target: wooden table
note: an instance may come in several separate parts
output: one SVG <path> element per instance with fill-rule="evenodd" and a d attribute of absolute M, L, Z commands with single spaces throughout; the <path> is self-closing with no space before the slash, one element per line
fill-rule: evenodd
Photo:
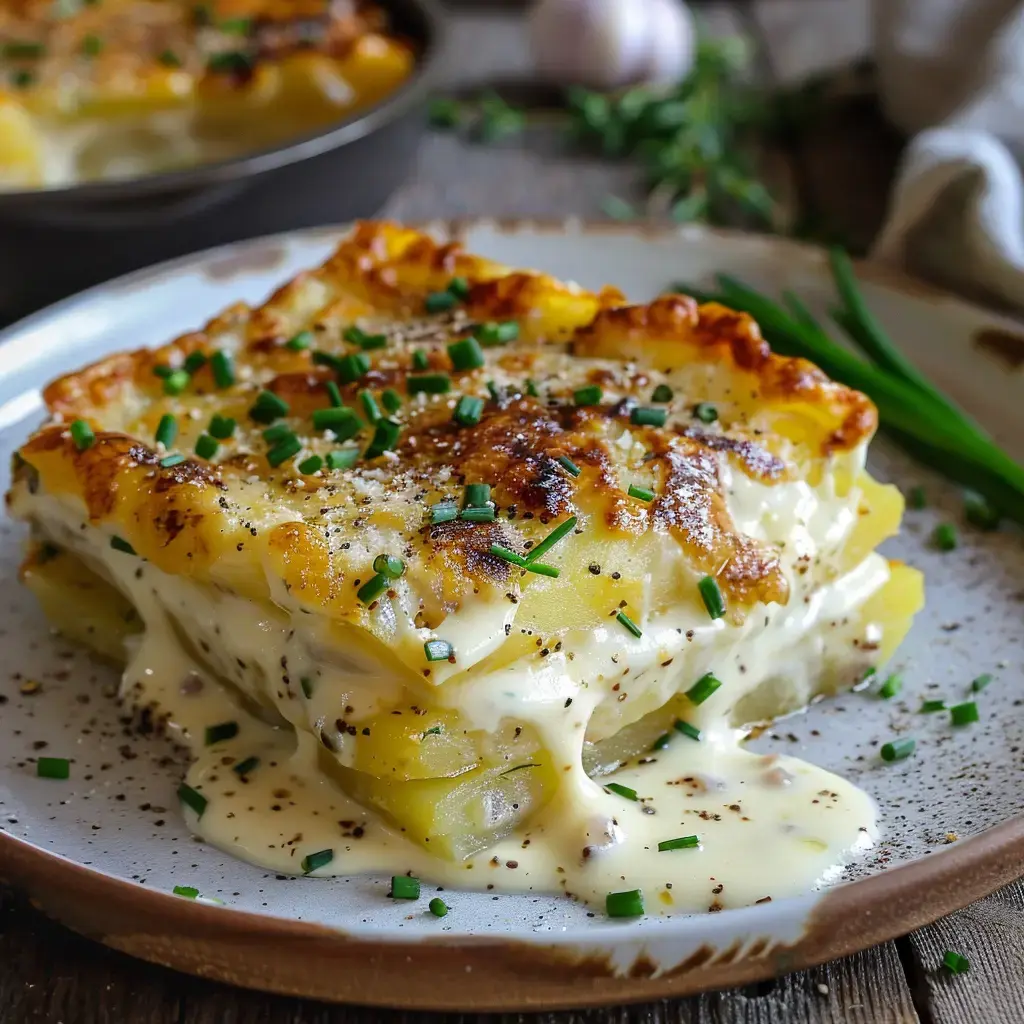
<path fill-rule="evenodd" d="M 4 1024 L 379 1024 L 534 1020 L 538 1024 L 654 1024 L 770 1022 L 920 1022 L 924 1024 L 1016 1024 L 1024 1019 L 1024 888 L 1019 883 L 931 927 L 851 958 L 739 990 L 633 1008 L 500 1017 L 422 1015 L 330 1006 L 228 988 L 141 963 L 88 942 L 45 919 L 16 894 L 0 887 L 0 1021 Z M 415 221 L 454 216 L 596 216 L 607 193 L 630 196 L 635 180 L 626 169 L 564 155 L 552 139 L 533 133 L 522 143 L 477 149 L 449 136 L 433 135 L 425 146 L 417 173 L 384 213 Z M 901 141 L 883 123 L 871 98 L 851 100 L 778 168 L 797 203 L 814 208 L 857 249 L 866 247 L 881 221 Z M 756 72 L 766 81 L 788 80 L 865 55 L 869 50 L 867 0 L 759 0 L 753 3 L 711 3 L 702 10 L 713 31 L 746 33 L 757 45 Z M 494 3 L 489 14 L 460 10 L 454 20 L 450 64 L 452 80 L 469 83 L 522 74 L 527 60 L 521 20 L 502 4 Z M 947 947 L 970 957 L 971 973 L 953 978 L 938 966 Z"/>

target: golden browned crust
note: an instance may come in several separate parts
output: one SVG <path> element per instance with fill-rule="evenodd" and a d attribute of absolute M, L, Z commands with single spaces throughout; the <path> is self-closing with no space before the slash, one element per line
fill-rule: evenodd
<path fill-rule="evenodd" d="M 403 555 L 420 593 L 423 621 L 442 614 L 482 587 L 530 587 L 535 580 L 490 552 L 494 543 L 523 554 L 571 514 L 579 517 L 579 533 L 627 549 L 641 537 L 671 537 L 693 573 L 715 575 L 733 606 L 788 598 L 777 551 L 738 532 L 725 499 L 725 473 L 740 473 L 765 486 L 816 475 L 834 453 L 863 445 L 875 428 L 875 411 L 868 398 L 833 382 L 808 362 L 773 356 L 750 317 L 681 296 L 667 296 L 647 306 L 629 306 L 613 288 L 595 294 L 537 273 L 513 271 L 417 232 L 386 223 L 363 223 L 319 269 L 298 275 L 257 309 L 235 304 L 204 327 L 157 350 L 115 355 L 51 383 L 44 396 L 56 419 L 20 450 L 45 492 L 80 497 L 91 520 L 119 533 L 164 570 L 223 580 L 228 565 L 232 587 L 264 592 L 261 575 L 269 566 L 299 603 L 366 624 L 367 610 L 357 598 L 376 544 Z M 365 418 L 354 444 L 364 454 L 374 433 L 362 403 L 368 393 L 380 407 L 386 388 L 399 393 L 398 439 L 384 455 L 359 459 L 351 469 L 299 471 L 302 460 L 345 447 L 311 424 L 313 412 L 328 407 L 336 384 L 344 404 Z M 268 463 L 269 443 L 249 412 L 262 389 L 289 406 L 283 419 L 301 443 L 301 452 L 276 467 Z M 466 483 L 490 483 L 496 521 L 430 524 L 429 505 L 446 500 L 460 505 Z M 448 345 L 483 333 L 479 325 L 515 320 L 520 338 L 485 348 L 482 367 L 456 370 Z M 190 454 L 214 413 L 233 417 L 239 426 L 210 461 Z M 175 445 L 189 460 L 167 468 L 153 432 L 162 415 L 175 416 L 181 432 Z M 179 395 L 166 395 L 163 373 L 199 353 L 206 358 Z M 462 278 L 465 298 L 448 311 L 426 314 L 427 296 L 442 291 Z M 220 350 L 232 355 L 236 383 L 218 387 L 209 358 Z M 93 424 L 96 444 L 79 452 L 66 425 L 78 417 Z M 415 382 L 425 374 L 441 374 L 451 382 L 447 394 L 415 395 Z M 457 423 L 453 410 L 462 395 L 480 399 L 479 423 Z M 663 426 L 633 421 L 637 406 L 667 410 Z M 603 389 L 597 404 L 577 404 L 575 391 L 591 384 Z M 710 425 L 693 414 L 699 402 L 713 402 L 719 419 Z M 353 357 L 370 364 L 351 381 L 338 361 Z M 364 350 L 350 328 L 387 339 Z M 655 492 L 649 503 L 627 494 L 630 484 Z M 652 403 L 658 385 L 672 387 L 672 401 Z M 308 347 L 288 343 L 302 332 Z"/>

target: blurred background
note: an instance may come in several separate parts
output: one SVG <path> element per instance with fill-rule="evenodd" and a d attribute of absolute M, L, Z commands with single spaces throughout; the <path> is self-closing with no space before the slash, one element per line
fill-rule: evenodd
<path fill-rule="evenodd" d="M 8 320 L 83 286 L 139 266 L 232 239 L 375 214 L 410 221 L 473 216 L 562 218 L 572 216 L 661 224 L 692 222 L 780 233 L 875 255 L 973 296 L 1005 306 L 1022 306 L 1024 263 L 1017 150 L 1023 132 L 1024 14 L 1015 0 L 462 0 L 0 0 L 0 318 Z"/>

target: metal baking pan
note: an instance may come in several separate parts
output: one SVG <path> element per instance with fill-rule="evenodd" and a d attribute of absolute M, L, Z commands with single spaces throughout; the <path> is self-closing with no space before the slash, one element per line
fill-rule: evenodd
<path fill-rule="evenodd" d="M 385 0 L 394 32 L 412 40 L 417 50 L 417 67 L 410 79 L 382 102 L 314 135 L 223 162 L 122 181 L 94 183 L 68 188 L 0 193 L 0 323 L 9 322 L 77 290 L 143 266 L 225 242 L 323 223 L 338 223 L 375 213 L 408 174 L 425 128 L 424 107 L 437 62 L 443 24 L 434 0 Z"/>

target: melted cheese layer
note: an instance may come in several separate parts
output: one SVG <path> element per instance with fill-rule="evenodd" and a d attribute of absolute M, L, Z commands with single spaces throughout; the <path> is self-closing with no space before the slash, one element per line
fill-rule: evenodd
<path fill-rule="evenodd" d="M 497 845 L 459 862 L 435 857 L 344 794 L 321 770 L 324 751 L 317 734 L 345 705 L 355 724 L 403 702 L 407 681 L 375 643 L 360 643 L 353 629 L 339 645 L 331 622 L 290 607 L 286 592 L 263 604 L 176 576 L 110 547 L 110 534 L 89 524 L 79 501 L 18 490 L 15 504 L 48 539 L 75 552 L 130 599 L 146 627 L 134 644 L 124 676 L 124 694 L 134 705 L 155 707 L 197 758 L 187 780 L 210 801 L 201 819 L 187 811 L 191 824 L 207 841 L 274 871 L 299 873 L 303 856 L 332 848 L 336 858 L 319 873 L 411 872 L 450 885 L 567 892 L 592 901 L 615 889 L 642 888 L 658 912 L 738 905 L 799 892 L 835 876 L 848 857 L 872 844 L 876 834 L 875 811 L 868 796 L 832 774 L 790 757 L 752 755 L 741 749 L 736 710 L 771 702 L 771 713 L 805 704 L 823 685 L 848 684 L 866 667 L 882 626 L 862 620 L 858 610 L 890 579 L 887 562 L 873 553 L 846 573 L 788 574 L 793 591 L 788 606 L 755 606 L 740 624 L 712 621 L 688 607 L 655 617 L 636 641 L 615 623 L 563 641 L 563 651 L 510 663 L 497 670 L 465 671 L 430 691 L 435 704 L 456 709 L 478 729 L 492 732 L 508 721 L 532 725 L 563 774 L 549 804 Z M 765 488 L 738 474 L 729 483 L 730 510 L 741 530 L 784 548 L 792 562 L 840 551 L 856 519 L 857 489 L 837 497 L 834 479 Z M 613 781 L 638 793 L 636 803 L 604 788 L 584 771 L 584 745 L 609 737 L 661 706 L 711 669 L 724 685 L 687 718 L 702 730 L 700 743 L 679 736 L 669 747 L 618 769 Z M 495 648 L 514 621 L 514 604 L 481 601 L 449 616 L 445 631 L 460 650 Z M 240 722 L 239 736 L 206 748 L 204 729 L 224 721 Z M 317 688 L 309 698 L 280 679 L 286 662 L 293 676 L 317 675 Z M 683 835 L 698 835 L 700 848 L 659 853 L 657 843 Z M 261 766 L 241 784 L 229 764 L 258 756 Z M 336 757 L 351 763 L 354 744 L 341 743 Z"/>

